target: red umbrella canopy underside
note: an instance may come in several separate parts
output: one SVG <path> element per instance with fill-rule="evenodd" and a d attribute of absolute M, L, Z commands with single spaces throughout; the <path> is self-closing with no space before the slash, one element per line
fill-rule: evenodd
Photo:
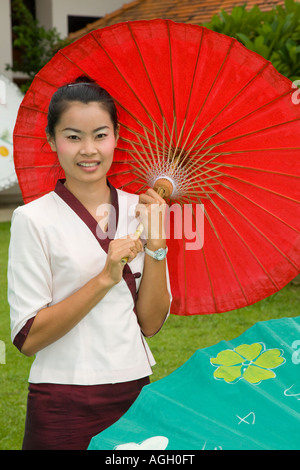
<path fill-rule="evenodd" d="M 234 39 L 197 26 L 164 20 L 154 20 L 123 23 L 92 32 L 58 52 L 50 62 L 37 74 L 20 107 L 14 134 L 14 156 L 17 175 L 25 204 L 53 190 L 57 179 L 64 176 L 55 154 L 46 142 L 47 111 L 52 94 L 61 86 L 84 74 L 93 79 L 113 96 L 117 105 L 121 127 L 120 136 L 109 178 L 112 184 L 129 192 L 140 193 L 153 184 L 156 177 L 170 174 L 178 187 L 169 207 L 181 211 L 182 228 L 176 214 L 177 225 L 170 230 L 168 261 L 173 299 L 171 313 L 186 315 L 224 312 L 252 304 L 278 291 L 300 272 L 299 162 L 300 138 L 300 105 L 294 102 L 295 91 L 290 81 L 278 73 L 268 61 L 247 49 Z"/>

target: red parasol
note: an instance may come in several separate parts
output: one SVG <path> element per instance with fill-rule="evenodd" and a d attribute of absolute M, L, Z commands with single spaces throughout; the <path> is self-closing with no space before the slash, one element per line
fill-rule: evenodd
<path fill-rule="evenodd" d="M 168 259 L 173 297 L 172 313 L 184 315 L 222 312 L 252 304 L 278 291 L 299 273 L 300 261 L 300 189 L 299 185 L 300 107 L 293 103 L 294 90 L 290 81 L 278 73 L 269 62 L 244 47 L 234 39 L 197 26 L 161 20 L 122 23 L 92 32 L 60 51 L 36 76 L 21 105 L 14 132 L 14 154 L 16 170 L 25 203 L 52 190 L 58 177 L 56 156 L 46 142 L 45 131 L 48 105 L 51 97 L 58 87 L 85 73 L 111 93 L 117 104 L 121 126 L 121 136 L 110 173 L 111 184 L 130 192 L 142 192 L 159 177 L 172 182 L 171 207 L 181 207 L 186 221 L 179 235 L 177 226 L 170 232 Z M 201 224 L 201 204 L 204 204 L 204 239 Z"/>

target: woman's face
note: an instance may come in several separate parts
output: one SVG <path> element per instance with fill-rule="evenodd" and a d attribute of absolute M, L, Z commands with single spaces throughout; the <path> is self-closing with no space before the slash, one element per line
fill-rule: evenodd
<path fill-rule="evenodd" d="M 66 181 L 85 183 L 98 181 L 102 179 L 106 180 L 106 175 L 112 163 L 115 148 L 117 144 L 118 136 L 115 135 L 114 128 L 109 113 L 96 102 L 84 103 L 73 101 L 62 114 L 60 119 L 55 128 L 55 138 L 47 137 L 52 150 L 57 152 L 58 158 L 61 166 L 65 172 L 66 177 Z"/>

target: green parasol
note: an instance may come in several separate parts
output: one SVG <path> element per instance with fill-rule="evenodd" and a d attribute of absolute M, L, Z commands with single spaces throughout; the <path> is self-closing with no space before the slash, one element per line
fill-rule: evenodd
<path fill-rule="evenodd" d="M 133 405 L 119 421 L 92 439 L 87 450 L 140 450 L 144 449 L 157 450 L 211 450 L 215 449 L 232 450 L 300 450 L 300 317 L 259 322 L 233 341 L 222 341 L 214 346 L 199 350 L 181 367 L 170 375 L 145 387 Z"/>

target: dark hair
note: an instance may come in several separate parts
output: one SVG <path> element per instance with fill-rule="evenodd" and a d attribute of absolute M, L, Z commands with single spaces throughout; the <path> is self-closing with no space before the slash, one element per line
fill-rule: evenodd
<path fill-rule="evenodd" d="M 114 129 L 115 134 L 117 133 L 118 125 L 118 119 L 116 106 L 112 97 L 106 90 L 102 88 L 94 81 L 84 76 L 80 76 L 73 82 L 61 87 L 53 94 L 48 111 L 48 124 L 46 128 L 46 133 L 52 137 L 55 137 L 55 127 L 59 121 L 62 114 L 67 108 L 69 102 L 78 101 L 86 104 L 90 102 L 96 102 L 100 103 L 110 116 Z"/>

